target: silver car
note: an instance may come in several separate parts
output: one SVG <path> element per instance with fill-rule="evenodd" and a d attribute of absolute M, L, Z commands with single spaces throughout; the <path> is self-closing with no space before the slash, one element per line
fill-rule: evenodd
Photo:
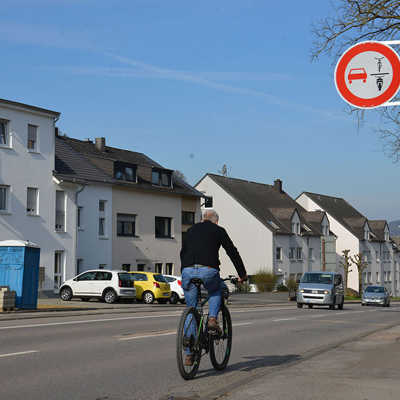
<path fill-rule="evenodd" d="M 389 307 L 390 305 L 390 294 L 388 290 L 383 286 L 369 286 L 365 288 L 362 297 L 362 304 L 363 306 L 371 304 L 384 306 Z"/>
<path fill-rule="evenodd" d="M 297 307 L 301 308 L 306 304 L 310 309 L 315 305 L 327 305 L 331 309 L 335 309 L 336 304 L 339 309 L 343 309 L 344 297 L 344 290 L 342 277 L 339 273 L 324 271 L 320 271 L 318 272 L 306 272 L 302 277 L 297 292 Z"/>

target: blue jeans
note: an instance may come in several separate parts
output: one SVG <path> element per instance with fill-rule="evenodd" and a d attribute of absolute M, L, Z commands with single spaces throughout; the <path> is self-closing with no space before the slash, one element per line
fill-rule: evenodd
<path fill-rule="evenodd" d="M 206 289 L 207 289 L 209 298 L 208 302 L 209 304 L 209 317 L 217 317 L 221 305 L 222 283 L 218 270 L 214 268 L 210 268 L 202 266 L 196 266 L 192 267 L 187 267 L 183 269 L 182 276 L 182 289 L 183 287 L 187 307 L 197 307 L 197 287 L 189 281 L 193 278 L 197 278 L 202 280 Z M 185 326 L 184 328 L 186 337 L 196 336 L 197 325 L 196 321 L 192 321 L 190 315 L 185 322 Z M 186 349 L 186 353 L 190 354 L 189 349 Z"/>

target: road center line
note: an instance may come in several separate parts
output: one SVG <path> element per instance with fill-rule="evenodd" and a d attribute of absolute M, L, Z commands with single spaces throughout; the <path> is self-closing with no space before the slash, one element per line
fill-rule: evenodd
<path fill-rule="evenodd" d="M 0 355 L 0 359 L 1 358 L 9 357 L 14 356 L 29 354 L 35 353 L 39 352 L 35 350 L 31 350 L 29 351 L 19 352 L 4 354 Z"/>

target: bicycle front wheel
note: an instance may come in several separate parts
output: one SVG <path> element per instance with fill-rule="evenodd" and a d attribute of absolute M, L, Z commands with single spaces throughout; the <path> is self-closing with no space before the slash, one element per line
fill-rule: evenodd
<path fill-rule="evenodd" d="M 211 362 L 213 366 L 216 370 L 221 370 L 225 369 L 228 363 L 230 357 L 232 344 L 232 326 L 231 317 L 228 308 L 223 304 L 217 318 L 222 331 L 218 336 L 210 335 L 210 356 Z"/>
<path fill-rule="evenodd" d="M 201 354 L 201 350 L 197 336 L 199 331 L 200 318 L 198 313 L 195 308 L 191 307 L 190 308 L 186 308 L 182 315 L 178 326 L 177 337 L 177 359 L 178 369 L 182 377 L 186 380 L 193 379 L 196 374 L 200 364 Z M 191 355 L 193 363 L 192 365 L 185 365 L 185 362 L 188 355 Z"/>

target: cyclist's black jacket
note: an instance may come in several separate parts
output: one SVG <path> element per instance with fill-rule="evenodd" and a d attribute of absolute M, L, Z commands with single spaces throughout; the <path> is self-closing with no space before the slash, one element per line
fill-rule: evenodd
<path fill-rule="evenodd" d="M 207 220 L 196 224 L 188 230 L 184 236 L 182 247 L 180 254 L 181 262 L 181 268 L 189 267 L 198 264 L 211 267 L 218 269 L 220 264 L 218 253 L 221 246 L 223 247 L 234 265 L 240 277 L 245 277 L 246 271 L 241 256 L 228 235 L 225 229 Z"/>

